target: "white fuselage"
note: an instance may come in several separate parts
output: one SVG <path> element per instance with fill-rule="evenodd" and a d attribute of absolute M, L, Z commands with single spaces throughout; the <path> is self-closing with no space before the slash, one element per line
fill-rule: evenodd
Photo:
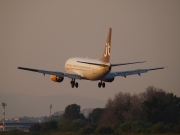
<path fill-rule="evenodd" d="M 106 76 L 110 71 L 110 63 L 105 63 L 99 60 L 93 59 L 85 58 L 73 57 L 75 58 L 71 58 L 66 61 L 65 66 L 65 71 L 69 73 L 75 73 L 81 76 L 85 79 L 92 80 L 99 80 Z M 103 64 L 105 65 L 100 65 Z M 86 63 L 83 63 L 84 62 Z M 91 64 L 92 63 L 94 64 Z"/>

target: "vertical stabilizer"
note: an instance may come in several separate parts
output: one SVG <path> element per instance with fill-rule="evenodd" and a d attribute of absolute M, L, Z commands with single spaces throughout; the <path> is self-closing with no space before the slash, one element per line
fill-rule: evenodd
<path fill-rule="evenodd" d="M 108 36 L 107 37 L 105 46 L 103 54 L 99 59 L 101 61 L 105 62 L 110 63 L 110 56 L 111 42 L 111 38 L 112 28 L 109 28 Z"/>

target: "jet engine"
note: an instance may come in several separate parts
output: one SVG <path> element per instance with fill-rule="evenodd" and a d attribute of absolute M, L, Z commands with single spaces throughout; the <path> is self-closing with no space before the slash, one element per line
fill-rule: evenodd
<path fill-rule="evenodd" d="M 104 79 L 101 81 L 108 82 L 113 82 L 114 80 L 114 78 L 109 78 L 111 79 Z"/>
<path fill-rule="evenodd" d="M 62 82 L 64 80 L 64 76 L 59 76 L 51 75 L 51 80 L 55 82 Z"/>

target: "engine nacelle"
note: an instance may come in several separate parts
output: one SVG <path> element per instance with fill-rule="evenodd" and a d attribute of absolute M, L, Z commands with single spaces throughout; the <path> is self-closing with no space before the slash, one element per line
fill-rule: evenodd
<path fill-rule="evenodd" d="M 114 78 L 109 78 L 111 79 L 104 79 L 101 81 L 108 82 L 113 82 L 114 80 Z"/>
<path fill-rule="evenodd" d="M 64 80 L 64 76 L 59 76 L 51 75 L 51 80 L 55 82 L 62 82 Z"/>

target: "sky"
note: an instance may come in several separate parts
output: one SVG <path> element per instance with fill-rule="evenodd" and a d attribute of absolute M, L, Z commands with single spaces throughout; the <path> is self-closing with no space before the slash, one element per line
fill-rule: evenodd
<path fill-rule="evenodd" d="M 55 95 L 68 94 L 107 101 L 108 98 L 112 98 L 119 92 L 127 92 L 133 94 L 137 94 L 144 91 L 149 86 L 153 86 L 175 94 L 180 97 L 180 0 L 174 0 L 114 0 L 110 1 L 106 0 L 93 0 L 89 1 L 85 0 L 78 0 L 74 1 L 70 0 L 16 0 L 0 0 L 0 93 L 7 93 L 9 94 L 16 93 L 39 96 L 51 96 Z M 158 67 L 163 66 L 168 67 L 163 70 L 153 71 L 143 74 L 139 77 L 138 75 L 130 76 L 126 78 L 120 77 L 116 77 L 112 83 L 106 83 L 106 88 L 98 88 L 98 82 L 82 80 L 78 80 L 79 84 L 79 88 L 72 89 L 70 85 L 70 79 L 66 78 L 62 83 L 56 83 L 51 80 L 49 75 L 43 76 L 42 74 L 19 70 L 16 68 L 20 66 L 32 68 L 63 72 L 66 60 L 72 57 L 82 57 L 97 58 L 102 55 L 109 27 L 113 28 L 112 29 L 111 63 L 119 63 L 139 61 L 147 61 L 147 63 L 114 67 L 112 71 L 119 71 Z M 12 98 L 11 102 L 15 102 Z"/>

